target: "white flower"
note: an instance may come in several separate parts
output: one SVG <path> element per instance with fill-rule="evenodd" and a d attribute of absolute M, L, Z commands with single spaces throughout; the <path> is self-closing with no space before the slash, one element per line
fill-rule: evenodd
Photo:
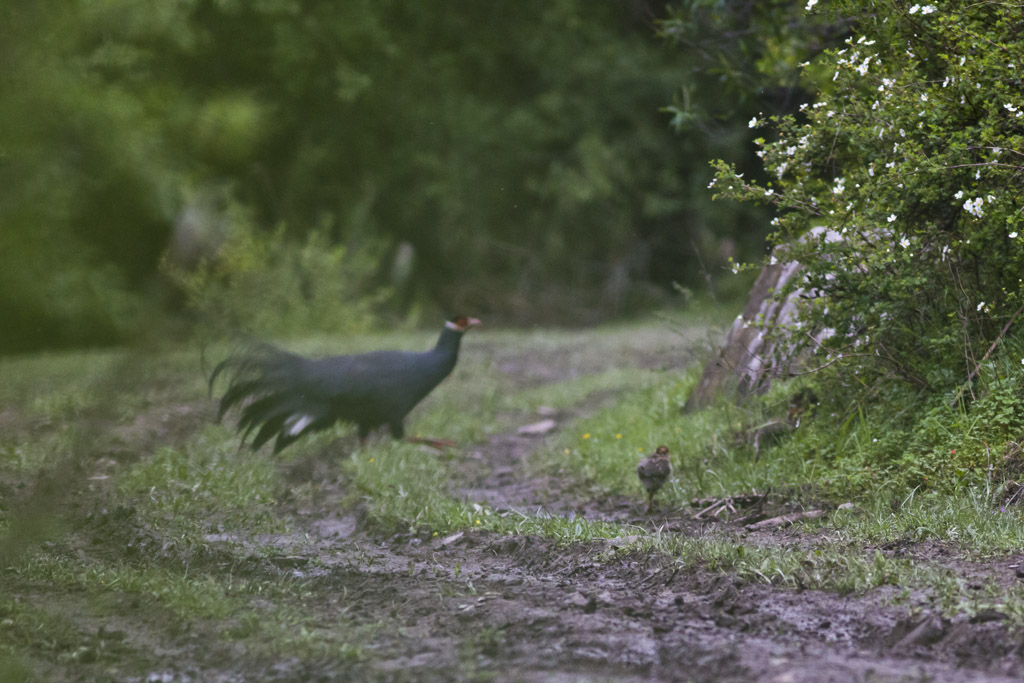
<path fill-rule="evenodd" d="M 983 199 L 979 197 L 972 200 L 968 200 L 964 202 L 963 207 L 967 212 L 979 218 L 983 216 L 984 212 L 982 208 L 983 203 Z"/>
<path fill-rule="evenodd" d="M 817 4 L 818 0 L 808 0 L 808 1 L 805 7 L 805 11 L 809 11 Z"/>
<path fill-rule="evenodd" d="M 920 95 L 920 99 L 922 102 L 926 102 L 928 101 L 928 97 L 927 93 L 924 93 Z"/>
<path fill-rule="evenodd" d="M 854 69 L 862 76 L 866 75 L 872 58 L 873 57 L 869 56 L 858 66 Z"/>
<path fill-rule="evenodd" d="M 909 10 L 909 14 L 916 14 L 921 8 L 921 6 L 917 4 L 914 4 Z"/>
<path fill-rule="evenodd" d="M 890 214 L 887 219 L 887 222 L 892 223 L 897 220 L 897 215 L 895 214 Z"/>
<path fill-rule="evenodd" d="M 1011 112 L 1016 112 L 1018 108 L 1011 103 L 1004 103 L 1003 106 L 1006 109 Z"/>
<path fill-rule="evenodd" d="M 764 196 L 768 197 L 772 196 L 774 194 L 774 190 L 770 188 L 769 188 L 764 191 Z"/>
<path fill-rule="evenodd" d="M 834 181 L 836 185 L 832 188 L 832 192 L 837 195 L 842 193 L 844 190 L 845 178 L 836 178 Z"/>
<path fill-rule="evenodd" d="M 982 301 L 977 305 L 976 310 L 977 311 L 981 311 L 984 306 L 985 306 L 985 302 L 983 301 Z"/>
<path fill-rule="evenodd" d="M 958 200 L 962 198 L 964 194 L 965 193 L 961 190 L 956 193 L 955 192 L 954 198 Z"/>
<path fill-rule="evenodd" d="M 1018 235 L 1019 234 L 1015 231 L 1010 233 L 1009 233 L 1008 237 L 1011 239 L 1016 239 Z"/>
<path fill-rule="evenodd" d="M 760 122 L 758 120 L 756 116 L 755 115 L 748 123 L 748 127 L 750 128 L 754 128 L 759 125 Z"/>
<path fill-rule="evenodd" d="M 904 237 L 899 242 L 900 246 L 904 248 L 905 249 L 909 247 L 911 243 L 910 244 L 910 240 L 906 237 Z"/>
<path fill-rule="evenodd" d="M 921 8 L 921 14 L 925 15 L 933 13 L 938 10 L 935 5 L 927 5 L 922 7 Z"/>

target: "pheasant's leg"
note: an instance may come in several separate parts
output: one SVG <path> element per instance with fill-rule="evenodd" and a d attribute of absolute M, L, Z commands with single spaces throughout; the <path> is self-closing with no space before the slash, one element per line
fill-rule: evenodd
<path fill-rule="evenodd" d="M 451 448 L 457 446 L 454 442 L 444 439 L 438 439 L 423 437 L 404 437 L 404 426 L 402 422 L 389 423 L 389 429 L 391 434 L 394 439 L 404 439 L 408 443 L 423 444 L 429 446 L 437 450 L 443 450 L 446 448 Z"/>
<path fill-rule="evenodd" d="M 648 498 L 646 512 L 649 515 L 651 511 L 653 502 L 653 492 L 648 490 Z"/>
<path fill-rule="evenodd" d="M 422 437 L 406 437 L 405 441 L 410 443 L 427 445 L 437 450 L 443 450 L 447 448 L 454 448 L 457 444 L 451 440 L 443 439 L 438 439 Z"/>

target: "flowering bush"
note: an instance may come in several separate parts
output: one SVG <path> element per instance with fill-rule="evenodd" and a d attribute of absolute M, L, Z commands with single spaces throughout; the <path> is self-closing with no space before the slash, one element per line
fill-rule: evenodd
<path fill-rule="evenodd" d="M 963 383 L 1021 310 L 1024 267 L 1024 174 L 1024 39 L 1024 5 L 951 1 L 936 5 L 850 0 L 819 4 L 813 0 L 806 7 L 858 20 L 844 48 L 826 51 L 810 68 L 832 74 L 815 103 L 803 106 L 798 116 L 755 118 L 749 125 L 773 131 L 772 140 L 758 139 L 759 154 L 770 179 L 764 187 L 748 181 L 727 163 L 716 161 L 715 196 L 771 203 L 777 209 L 772 240 L 805 266 L 803 280 L 794 284 L 808 291 L 800 322 L 836 332 L 815 350 L 823 359 L 865 379 L 898 376 L 932 391 L 946 391 Z M 843 237 L 826 241 L 829 230 Z"/>

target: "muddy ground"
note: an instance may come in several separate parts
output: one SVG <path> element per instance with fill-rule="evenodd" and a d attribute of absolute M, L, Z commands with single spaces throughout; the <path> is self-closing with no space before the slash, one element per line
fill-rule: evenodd
<path fill-rule="evenodd" d="M 239 576 L 283 580 L 302 587 L 300 606 L 325 632 L 340 624 L 359 637 L 359 653 L 308 657 L 271 651 L 255 653 L 240 644 L 246 623 L 175 620 L 150 602 L 113 591 L 100 604 L 83 596 L 37 592 L 23 598 L 47 606 L 83 638 L 77 654 L 31 662 L 41 680 L 191 681 L 480 680 L 551 681 L 762 681 L 780 683 L 840 681 L 1024 681 L 1023 638 L 997 613 L 947 619 L 907 602 L 897 607 L 891 600 L 898 586 L 847 596 L 782 588 L 708 569 L 680 570 L 670 557 L 621 549 L 621 542 L 603 541 L 565 546 L 537 536 L 504 536 L 472 529 L 445 536 L 382 533 L 346 495 L 346 485 L 326 456 L 288 465 L 287 476 L 317 482 L 317 506 L 281 504 L 293 523 L 291 533 L 248 538 L 210 533 L 208 554 L 178 559 L 172 540 L 135 519 L 132 509 L 108 509 L 93 501 L 80 502 L 83 523 L 47 545 L 85 557 L 115 550 L 160 555 Z M 557 430 L 541 437 L 502 433 L 451 456 L 466 460 L 451 491 L 467 500 L 486 501 L 496 511 L 538 509 L 665 529 L 666 533 L 744 537 L 742 528 L 728 523 L 691 521 L 692 509 L 663 510 L 648 518 L 636 500 L 581 501 L 550 478 L 532 478 L 524 464 L 531 454 L 579 415 L 615 398 L 603 395 L 588 405 L 555 416 Z M 965 581 L 987 578 L 1016 582 L 1013 557 L 985 563 L 960 563 Z M 886 553 L 916 553 L 919 562 L 954 565 L 955 550 L 935 545 L 882 547 Z M 208 407 L 177 407 L 168 419 L 186 432 L 207 418 Z M 799 544 L 804 540 L 798 527 L 758 533 L 757 543 Z M 641 366 L 672 365 L 678 358 L 633 359 Z M 515 363 L 536 363 L 538 378 L 553 364 L 535 356 Z"/>

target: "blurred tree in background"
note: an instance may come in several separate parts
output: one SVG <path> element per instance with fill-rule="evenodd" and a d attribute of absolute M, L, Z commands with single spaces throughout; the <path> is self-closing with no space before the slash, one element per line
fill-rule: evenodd
<path fill-rule="evenodd" d="M 804 101 L 794 65 L 837 33 L 834 26 L 805 27 L 796 3 L 679 2 L 666 8 L 640 0 L 601 3 L 354 0 L 334 4 L 299 0 L 9 0 L 0 11 L 0 266 L 0 350 L 117 342 L 130 335 L 144 312 L 188 308 L 263 334 L 351 330 L 385 313 L 415 320 L 419 312 L 463 310 L 511 321 L 586 321 L 629 312 L 659 302 L 675 281 L 690 288 L 714 286 L 728 258 L 759 255 L 767 223 L 764 207 L 710 202 L 708 158 L 728 158 L 758 173 L 746 121 L 763 110 L 784 114 Z"/>

